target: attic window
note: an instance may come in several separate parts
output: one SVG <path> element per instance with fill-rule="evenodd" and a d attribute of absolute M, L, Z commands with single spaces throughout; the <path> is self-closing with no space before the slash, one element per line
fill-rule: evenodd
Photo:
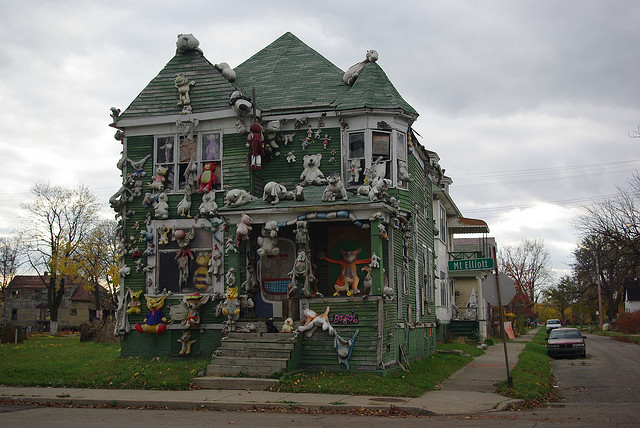
<path fill-rule="evenodd" d="M 197 135 L 169 135 L 156 137 L 154 153 L 154 180 L 164 180 L 163 191 L 170 193 L 180 193 L 185 191 L 187 184 L 186 173 L 190 162 L 194 161 L 198 177 L 203 170 L 206 164 L 211 164 L 215 175 L 215 183 L 211 186 L 211 190 L 220 190 L 222 174 L 222 132 L 210 132 Z M 163 176 L 158 177 L 158 170 L 167 169 Z"/>

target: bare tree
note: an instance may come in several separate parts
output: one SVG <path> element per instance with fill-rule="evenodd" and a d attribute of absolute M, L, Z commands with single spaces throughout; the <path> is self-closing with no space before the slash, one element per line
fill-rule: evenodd
<path fill-rule="evenodd" d="M 78 272 L 77 264 L 73 261 L 79 245 L 87 236 L 94 221 L 98 206 L 95 197 L 86 186 L 81 185 L 73 189 L 52 185 L 47 182 L 37 182 L 31 189 L 33 199 L 29 202 L 23 203 L 22 207 L 26 212 L 26 227 L 24 234 L 29 244 L 28 259 L 31 265 L 35 269 L 47 288 L 47 297 L 50 320 L 50 334 L 55 335 L 58 327 L 58 311 L 65 292 L 65 281 L 76 276 Z M 44 274 L 49 272 L 48 281 Z"/>
<path fill-rule="evenodd" d="M 80 274 L 88 281 L 85 288 L 94 295 L 96 310 L 101 310 L 102 300 L 100 296 L 103 285 L 107 289 L 112 308 L 116 306 L 115 297 L 116 289 L 119 284 L 118 265 L 118 243 L 116 233 L 117 222 L 111 220 L 104 220 L 96 223 L 88 234 L 86 239 L 79 243 L 78 250 L 74 256 Z"/>
<path fill-rule="evenodd" d="M 22 240 L 18 234 L 0 237 L 0 276 L 1 274 L 0 290 L 4 290 L 14 278 L 21 263 L 23 248 Z"/>
<path fill-rule="evenodd" d="M 550 256 L 544 245 L 543 240 L 533 240 L 524 238 L 518 246 L 504 246 L 498 251 L 499 266 L 502 272 L 503 272 L 514 280 L 516 289 L 515 305 L 517 310 L 523 310 L 533 316 L 533 308 L 538 299 L 543 288 L 552 278 L 550 271 Z"/>

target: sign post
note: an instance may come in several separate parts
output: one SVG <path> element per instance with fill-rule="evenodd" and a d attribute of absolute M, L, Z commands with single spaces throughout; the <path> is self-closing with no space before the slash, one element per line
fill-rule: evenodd
<path fill-rule="evenodd" d="M 500 322 L 502 338 L 504 350 L 505 358 L 505 363 L 507 376 L 508 386 L 513 389 L 513 380 L 510 374 L 508 355 L 506 340 L 506 335 L 504 325 L 504 320 L 500 287 L 499 276 L 497 265 L 497 260 L 495 248 L 493 248 L 493 258 L 495 263 L 496 269 L 496 280 L 499 306 Z"/>

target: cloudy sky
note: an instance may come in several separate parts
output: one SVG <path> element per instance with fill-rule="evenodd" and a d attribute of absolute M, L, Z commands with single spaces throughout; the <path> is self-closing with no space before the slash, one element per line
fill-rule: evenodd
<path fill-rule="evenodd" d="M 414 127 L 421 136 L 421 143 L 441 156 L 441 164 L 454 182 L 450 192 L 464 216 L 486 220 L 500 245 L 517 244 L 523 237 L 543 239 L 556 269 L 566 271 L 577 237 L 570 223 L 581 206 L 614 194 L 640 166 L 640 139 L 628 138 L 640 121 L 640 4 L 637 0 L 513 1 L 315 1 L 224 2 L 202 1 L 128 1 L 124 7 L 113 2 L 32 0 L 27 2 L 1 1 L 0 96 L 4 106 L 0 121 L 4 131 L 0 140 L 0 235 L 19 227 L 19 203 L 29 198 L 29 189 L 37 179 L 70 186 L 81 182 L 93 188 L 110 216 L 107 200 L 121 185 L 116 163 L 120 156 L 120 143 L 113 139 L 114 130 L 108 126 L 110 106 L 124 109 L 173 56 L 178 33 L 194 33 L 210 63 L 228 62 L 233 68 L 289 30 L 343 70 L 362 60 L 367 49 L 377 49 L 380 64 L 404 98 L 421 114 Z"/>

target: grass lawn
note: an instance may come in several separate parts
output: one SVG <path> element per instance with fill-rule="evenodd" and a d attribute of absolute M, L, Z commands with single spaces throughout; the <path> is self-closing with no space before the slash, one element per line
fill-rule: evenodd
<path fill-rule="evenodd" d="M 192 378 L 209 363 L 209 359 L 186 359 L 182 360 L 164 359 L 120 359 L 120 344 L 106 343 L 80 342 L 78 337 L 52 337 L 44 335 L 33 337 L 20 344 L 0 344 L 0 384 L 15 386 L 71 387 L 82 388 L 137 389 L 188 390 Z"/>
<path fill-rule="evenodd" d="M 546 347 L 546 331 L 543 326 L 538 332 L 531 342 L 528 343 L 520 355 L 518 363 L 511 373 L 513 384 L 513 388 L 508 387 L 507 381 L 504 381 L 499 387 L 497 392 L 503 395 L 513 398 L 523 399 L 529 403 L 533 403 L 546 397 L 553 393 L 553 378 L 551 372 L 551 361 L 547 354 Z"/>
<path fill-rule="evenodd" d="M 437 345 L 438 349 L 447 350 L 459 349 L 472 357 L 467 357 L 459 355 L 437 353 L 424 359 L 412 362 L 410 371 L 398 371 L 387 376 L 381 376 L 373 374 L 350 372 L 323 372 L 299 373 L 285 376 L 280 379 L 280 384 L 273 389 L 280 392 L 309 393 L 319 393 L 392 396 L 417 397 L 429 390 L 433 390 L 442 381 L 470 362 L 475 357 L 484 352 L 472 345 L 456 343 Z"/>

